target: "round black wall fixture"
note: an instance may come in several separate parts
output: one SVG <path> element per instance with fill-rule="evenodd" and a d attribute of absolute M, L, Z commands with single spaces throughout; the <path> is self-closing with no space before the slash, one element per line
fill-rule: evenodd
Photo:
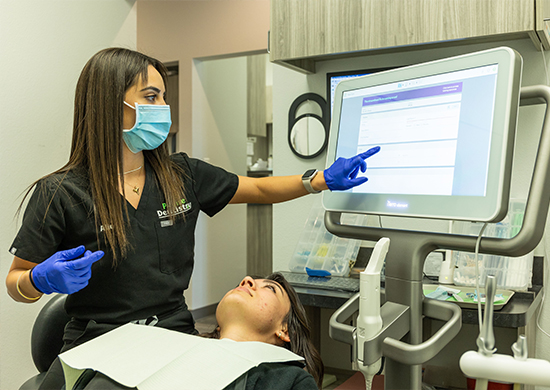
<path fill-rule="evenodd" d="M 327 104 L 324 98 L 317 94 L 313 93 L 306 93 L 296 98 L 289 109 L 288 120 L 288 140 L 291 150 L 298 156 L 305 159 L 310 159 L 318 156 L 327 148 L 329 133 L 329 127 L 327 111 Z M 296 117 L 298 109 L 302 104 L 311 101 L 317 103 L 321 109 L 322 116 L 312 113 L 306 113 Z"/>

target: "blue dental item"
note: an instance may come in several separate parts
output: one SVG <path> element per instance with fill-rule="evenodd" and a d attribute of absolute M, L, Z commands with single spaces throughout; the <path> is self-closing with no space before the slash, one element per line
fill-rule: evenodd
<path fill-rule="evenodd" d="M 502 293 L 500 294 L 494 294 L 494 303 L 496 303 L 507 300 L 506 299 L 506 298 Z M 466 294 L 468 298 L 472 299 L 475 302 L 477 302 L 477 293 L 475 292 L 471 293 L 468 293 Z M 485 303 L 486 297 L 486 296 L 483 292 L 481 295 L 481 303 Z"/>
<path fill-rule="evenodd" d="M 445 301 L 452 297 L 455 301 L 462 302 L 463 302 L 463 299 L 459 296 L 460 290 L 454 289 L 447 287 L 442 286 L 438 286 L 436 290 L 425 296 L 428 298 L 435 299 Z"/>
<path fill-rule="evenodd" d="M 308 276 L 323 277 L 330 277 L 331 275 L 331 273 L 329 271 L 323 270 L 309 269 L 311 268 L 306 267 L 306 274 L 307 272 Z"/>
<path fill-rule="evenodd" d="M 434 291 L 426 295 L 427 299 L 428 298 L 446 301 L 449 297 L 447 290 L 441 287 L 436 287 L 438 288 Z"/>

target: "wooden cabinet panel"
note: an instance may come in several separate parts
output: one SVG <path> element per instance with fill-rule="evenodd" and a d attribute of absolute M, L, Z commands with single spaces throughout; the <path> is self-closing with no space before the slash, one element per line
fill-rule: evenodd
<path fill-rule="evenodd" d="M 542 38 L 544 45 L 549 47 L 547 34 L 542 33 L 545 29 L 544 15 L 550 14 L 550 0 L 344 0 L 271 0 L 271 32 L 270 36 L 271 60 L 277 62 L 284 61 L 291 65 L 312 71 L 313 59 L 322 59 L 335 54 L 361 52 L 361 51 L 466 39 L 493 39 L 507 35 L 512 38 L 530 37 L 539 49 Z"/>
<path fill-rule="evenodd" d="M 247 134 L 266 137 L 266 59 L 265 55 L 247 56 Z"/>
<path fill-rule="evenodd" d="M 247 275 L 260 276 L 268 276 L 272 271 L 272 253 L 273 237 L 272 210 L 273 206 L 270 204 L 249 204 L 247 207 Z"/>

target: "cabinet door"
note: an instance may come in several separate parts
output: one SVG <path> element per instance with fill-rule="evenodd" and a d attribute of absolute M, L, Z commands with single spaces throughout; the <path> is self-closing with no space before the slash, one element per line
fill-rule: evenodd
<path fill-rule="evenodd" d="M 360 51 L 475 38 L 493 39 L 506 36 L 510 38 L 531 37 L 540 48 L 540 41 L 537 32 L 544 27 L 540 9 L 548 8 L 548 0 L 271 0 L 271 21 L 270 48 L 272 61 L 287 61 L 307 69 L 309 65 L 305 59 L 342 53 L 351 53 Z M 537 19 L 535 2 L 539 3 L 539 14 Z M 296 60 L 303 60 L 301 66 Z"/>
<path fill-rule="evenodd" d="M 247 131 L 248 135 L 262 136 L 266 136 L 266 55 L 255 55 L 247 57 Z"/>

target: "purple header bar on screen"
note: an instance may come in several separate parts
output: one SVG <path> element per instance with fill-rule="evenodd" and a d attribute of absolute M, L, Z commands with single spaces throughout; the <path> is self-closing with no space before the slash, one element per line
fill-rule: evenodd
<path fill-rule="evenodd" d="M 458 93 L 462 91 L 462 82 L 455 83 L 419 89 L 405 91 L 396 93 L 373 96 L 363 98 L 362 106 L 366 106 L 371 105 L 392 102 L 413 99 L 445 94 L 452 93 Z"/>

